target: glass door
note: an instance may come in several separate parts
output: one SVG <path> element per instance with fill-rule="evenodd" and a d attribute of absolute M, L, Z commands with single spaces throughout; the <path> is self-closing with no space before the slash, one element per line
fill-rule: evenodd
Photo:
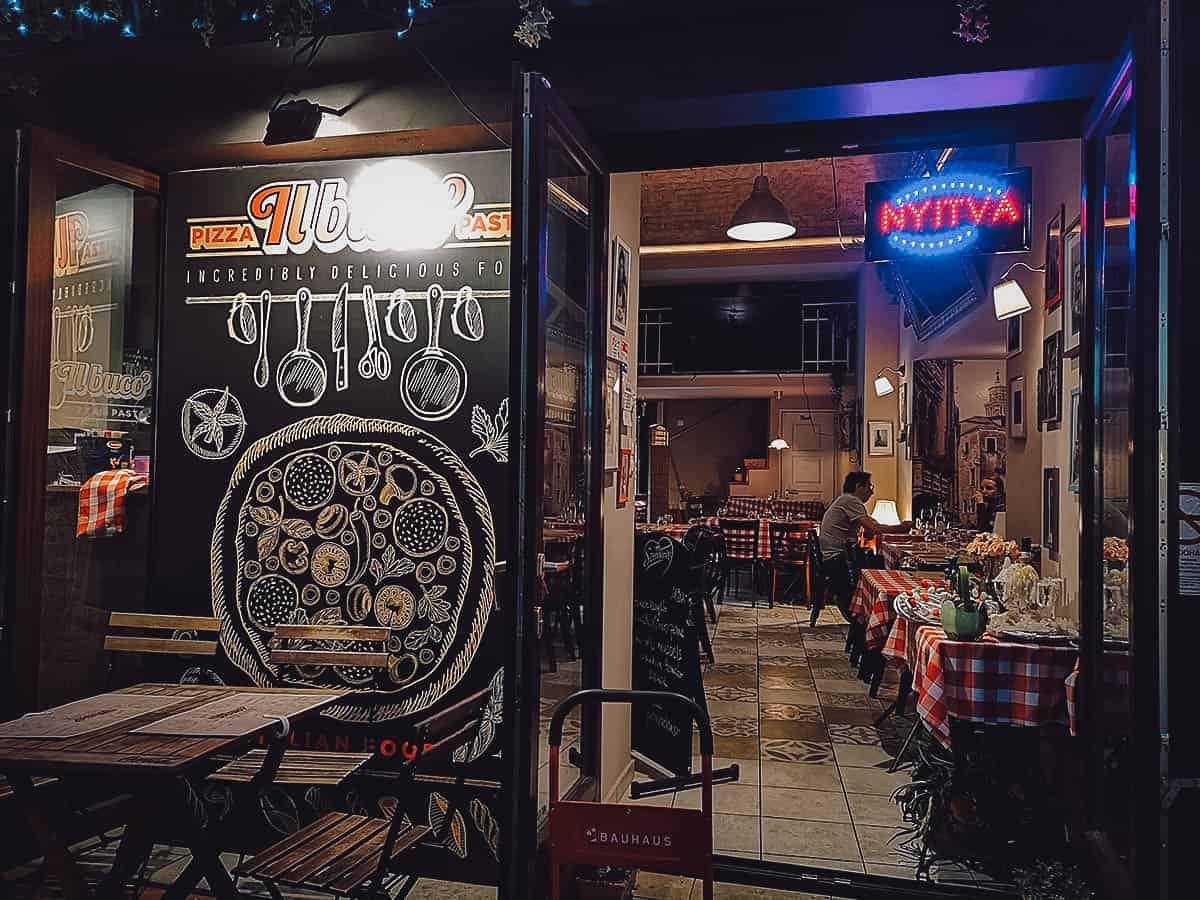
<path fill-rule="evenodd" d="M 8 372 L 11 410 L 5 442 L 6 510 L 10 511 L 4 527 L 5 627 L 14 680 L 13 703 L 24 711 L 80 698 L 109 679 L 103 645 L 110 612 L 145 610 L 154 427 L 151 417 L 156 371 L 159 256 L 159 181 L 156 175 L 107 159 L 52 132 L 32 127 L 19 132 L 13 204 L 17 251 L 12 274 L 14 310 Z M 105 497 L 120 483 L 124 504 L 90 504 L 85 486 L 98 473 L 106 473 Z"/>
<path fill-rule="evenodd" d="M 604 163 L 569 111 L 541 74 L 521 72 L 516 85 L 513 168 L 514 183 L 512 369 L 517 480 L 517 537 L 514 559 L 515 593 L 508 610 L 516 652 L 507 669 L 506 694 L 516 700 L 513 746 L 506 765 L 506 809 L 511 821 L 506 849 L 503 897 L 534 896 L 535 862 L 548 804 L 548 726 L 550 711 L 565 696 L 583 688 L 600 686 L 603 536 L 601 516 L 606 338 L 605 278 L 608 181 Z M 584 709 L 566 723 L 560 782 L 564 794 L 581 798 L 595 793 L 599 768 L 599 718 L 596 710 Z"/>
<path fill-rule="evenodd" d="M 1178 298 L 1178 279 L 1169 278 L 1172 234 L 1179 235 L 1170 150 L 1180 111 L 1172 98 L 1171 3 L 1154 4 L 1127 43 L 1084 126 L 1082 228 L 1084 275 L 1080 415 L 1081 465 L 1079 743 L 1087 768 L 1088 804 L 1085 839 L 1097 872 L 1118 896 L 1166 896 L 1166 828 L 1161 797 L 1168 793 L 1170 731 L 1168 727 L 1166 622 L 1175 585 L 1170 548 L 1178 486 L 1178 426 L 1174 424 L 1172 370 L 1178 366 L 1179 326 L 1171 321 Z"/>

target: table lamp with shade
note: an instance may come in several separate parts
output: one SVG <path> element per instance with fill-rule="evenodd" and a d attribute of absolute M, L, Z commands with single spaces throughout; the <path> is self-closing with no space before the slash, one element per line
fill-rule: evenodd
<path fill-rule="evenodd" d="M 880 524 L 892 526 L 901 524 L 895 501 L 886 499 L 876 499 L 872 514 L 872 518 Z"/>

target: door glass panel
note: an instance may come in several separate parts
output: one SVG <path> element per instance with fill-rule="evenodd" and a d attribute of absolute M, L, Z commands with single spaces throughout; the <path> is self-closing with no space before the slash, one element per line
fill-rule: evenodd
<path fill-rule="evenodd" d="M 156 342 L 159 198 L 60 162 L 55 167 L 56 199 L 52 278 L 44 570 L 42 596 L 40 706 L 54 705 L 92 692 L 108 680 L 102 645 L 110 611 L 144 609 L 148 554 L 149 494 L 153 440 L 152 416 Z M 126 469 L 122 476 L 107 476 L 102 504 L 91 503 L 87 483 L 95 474 Z M 154 673 L 122 671 L 118 676 L 125 683 Z"/>
<path fill-rule="evenodd" d="M 539 644 L 542 724 L 539 740 L 539 806 L 548 805 L 548 729 L 550 712 L 559 700 L 583 687 L 584 660 L 581 638 L 590 616 L 599 613 L 591 608 L 587 586 L 586 532 L 600 523 L 586 521 L 597 486 L 590 484 L 592 410 L 588 385 L 592 383 L 590 291 L 593 218 L 589 209 L 592 176 L 566 149 L 562 138 L 551 127 L 547 143 L 548 198 L 546 248 L 548 291 L 542 302 L 546 344 L 545 365 L 543 537 L 546 561 L 540 613 L 541 637 Z M 570 760 L 573 750 L 581 753 L 581 711 L 577 707 L 566 718 L 560 769 L 560 790 L 566 792 L 580 774 Z"/>
<path fill-rule="evenodd" d="M 1127 860 L 1130 847 L 1132 804 L 1129 788 L 1135 781 L 1132 774 L 1132 656 L 1134 644 L 1130 626 L 1131 581 L 1129 574 L 1133 506 L 1130 493 L 1132 455 L 1131 408 L 1135 357 L 1140 351 L 1133 334 L 1133 288 L 1131 212 L 1136 194 L 1131 157 L 1128 108 L 1111 133 L 1105 139 L 1105 166 L 1103 262 L 1098 314 L 1101 333 L 1102 359 L 1099 406 L 1102 424 L 1096 439 L 1100 454 L 1103 505 L 1099 512 L 1103 537 L 1103 622 L 1106 641 L 1102 658 L 1102 720 L 1104 775 L 1102 816 L 1116 852 Z"/>

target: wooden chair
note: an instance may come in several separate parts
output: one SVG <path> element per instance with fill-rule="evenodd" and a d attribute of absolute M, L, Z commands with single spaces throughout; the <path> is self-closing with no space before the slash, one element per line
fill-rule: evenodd
<path fill-rule="evenodd" d="M 341 666 L 374 670 L 377 679 L 387 669 L 389 656 L 385 645 L 391 633 L 390 628 L 373 626 L 307 625 L 280 624 L 276 626 L 268 651 L 269 661 L 282 667 Z M 300 751 L 288 749 L 284 754 L 270 780 L 276 784 L 339 785 L 371 760 L 373 754 L 325 751 Z M 266 749 L 254 749 L 240 756 L 210 775 L 211 780 L 249 784 L 262 770 L 267 757 Z M 362 644 L 379 644 L 379 650 L 353 649 Z M 372 705 L 369 722 L 373 721 L 374 709 Z"/>
<path fill-rule="evenodd" d="M 118 654 L 129 653 L 185 658 L 192 657 L 212 659 L 217 656 L 219 648 L 217 637 L 221 627 L 221 619 L 209 616 L 193 616 L 124 612 L 112 612 L 108 624 L 110 631 L 105 635 L 103 648 L 109 655 L 107 669 L 107 687 L 112 689 Z"/>
<path fill-rule="evenodd" d="M 810 628 L 815 626 L 821 611 L 825 606 L 827 586 L 827 577 L 822 552 L 820 547 L 818 529 L 813 527 L 808 533 L 806 540 L 808 563 L 806 572 L 807 580 L 807 590 L 810 606 Z"/>
<path fill-rule="evenodd" d="M 771 581 L 769 605 L 773 606 L 777 593 L 778 579 L 781 572 L 792 576 L 792 581 L 785 589 L 785 594 L 803 578 L 807 567 L 804 552 L 796 548 L 793 536 L 797 530 L 797 525 L 785 522 L 768 521 L 768 534 L 770 554 Z"/>
<path fill-rule="evenodd" d="M 754 577 L 757 567 L 758 521 L 753 519 L 742 519 L 720 518 L 718 523 L 725 540 L 725 567 L 726 587 L 728 587 L 729 575 L 735 576 L 733 580 L 735 592 L 737 585 L 737 574 L 745 570 L 750 576 L 752 592 L 754 588 Z M 756 598 L 752 597 L 752 604 L 756 606 Z"/>
<path fill-rule="evenodd" d="M 405 897 L 417 880 L 415 875 L 404 875 L 397 870 L 397 863 L 404 853 L 423 844 L 441 846 L 458 813 L 456 800 L 466 779 L 461 773 L 455 780 L 455 790 L 446 792 L 449 804 L 439 828 L 412 823 L 398 811 L 391 819 L 344 813 L 330 813 L 255 856 L 238 869 L 239 876 L 257 879 L 265 884 L 275 900 L 282 900 L 281 887 L 348 897 L 372 897 L 385 895 L 384 881 L 389 874 L 399 874 L 404 882 L 396 896 Z M 475 737 L 491 689 L 485 689 L 415 724 L 417 756 L 394 775 L 400 797 L 413 785 L 415 777 L 427 764 L 450 759 L 453 751 Z"/>

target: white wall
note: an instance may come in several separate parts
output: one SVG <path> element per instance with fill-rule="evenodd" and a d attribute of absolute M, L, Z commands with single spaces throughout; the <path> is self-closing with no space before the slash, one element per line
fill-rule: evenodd
<path fill-rule="evenodd" d="M 615 477 L 605 489 L 602 506 L 604 539 L 602 687 L 629 689 L 632 685 L 632 619 L 634 516 L 632 496 L 624 508 L 618 510 Z M 636 173 L 611 176 L 609 203 L 609 239 L 620 236 L 632 251 L 632 270 L 629 274 L 629 323 L 638 322 L 640 225 L 641 215 L 641 175 Z M 633 767 L 630 752 L 630 711 L 627 705 L 607 705 L 602 710 L 600 797 L 609 801 L 622 789 Z M 637 328 L 630 327 L 627 336 L 631 366 L 627 377 L 637 380 Z M 636 420 L 631 435 L 637 435 Z"/>

